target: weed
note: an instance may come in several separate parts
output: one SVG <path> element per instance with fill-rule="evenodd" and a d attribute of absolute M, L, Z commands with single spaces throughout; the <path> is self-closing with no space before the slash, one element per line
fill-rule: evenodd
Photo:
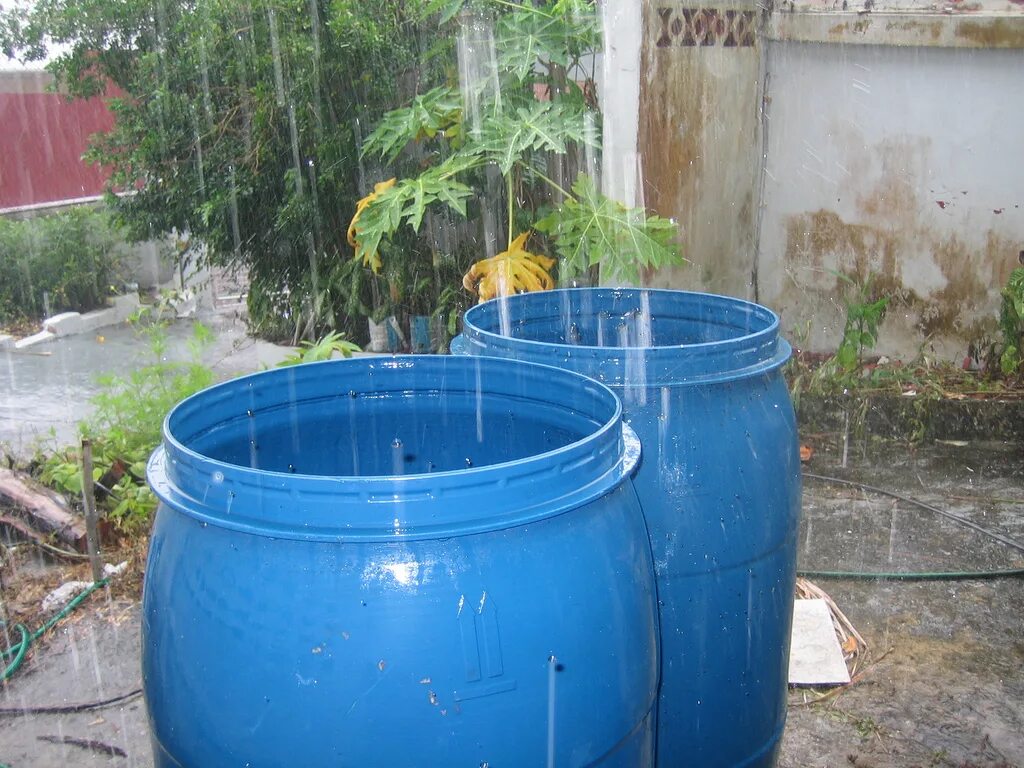
<path fill-rule="evenodd" d="M 836 362 L 844 372 L 850 373 L 862 366 L 864 352 L 874 347 L 878 339 L 879 328 L 889 301 L 888 297 L 873 298 L 871 289 L 872 275 L 869 273 L 864 282 L 859 284 L 849 277 L 840 273 L 838 277 L 856 292 L 853 297 L 844 299 L 847 315 L 842 339 L 835 356 Z"/>
<path fill-rule="evenodd" d="M 95 413 L 79 425 L 81 436 L 90 438 L 93 446 L 94 472 L 93 480 L 97 485 L 97 502 L 120 529 L 133 530 L 145 524 L 156 505 L 156 499 L 144 481 L 147 458 L 160 442 L 163 419 L 176 403 L 215 382 L 213 372 L 200 362 L 201 351 L 212 341 L 212 335 L 207 327 L 196 323 L 190 345 L 190 362 L 166 362 L 167 340 L 165 326 L 157 323 L 138 330 L 148 337 L 154 362 L 127 375 L 109 374 L 98 379 L 102 390 L 92 399 Z M 82 490 L 81 456 L 78 447 L 67 447 L 39 457 L 41 482 L 67 494 L 78 495 Z"/>
<path fill-rule="evenodd" d="M 1013 270 L 1002 292 L 1002 298 L 1000 314 L 1000 328 L 1003 338 L 1003 349 L 1000 359 L 1000 366 L 1003 373 L 1009 376 L 1015 374 L 1022 365 L 1022 336 L 1024 336 L 1024 266 Z"/>
<path fill-rule="evenodd" d="M 352 342 L 347 340 L 339 333 L 332 331 L 316 342 L 302 341 L 299 349 L 292 353 L 279 363 L 278 367 L 290 366 L 305 363 L 325 361 L 331 359 L 336 352 L 346 358 L 351 357 L 354 352 L 360 352 L 361 348 Z"/>
<path fill-rule="evenodd" d="M 69 211 L 35 219 L 21 220 L 0 219 L 0 323 L 10 323 L 23 319 L 38 319 L 48 312 L 52 314 L 62 311 L 86 311 L 101 307 L 113 291 L 112 284 L 120 283 L 124 276 L 124 266 L 116 248 L 120 235 L 107 211 L 81 207 Z"/>

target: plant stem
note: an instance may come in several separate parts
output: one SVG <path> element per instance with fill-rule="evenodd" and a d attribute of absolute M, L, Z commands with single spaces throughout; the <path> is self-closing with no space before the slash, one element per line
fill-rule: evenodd
<path fill-rule="evenodd" d="M 513 238 L 514 193 L 514 183 L 513 172 L 511 169 L 507 177 L 508 216 L 507 237 L 507 249 L 510 249 Z"/>
<path fill-rule="evenodd" d="M 518 10 L 535 14 L 547 18 L 552 19 L 555 17 L 551 14 L 545 13 L 539 9 L 530 6 L 514 3 L 507 0 L 494 0 L 495 4 L 504 6 Z"/>
<path fill-rule="evenodd" d="M 546 182 L 553 188 L 559 192 L 565 197 L 568 198 L 575 199 L 573 195 L 562 187 L 556 182 L 535 168 L 531 168 L 532 172 Z"/>

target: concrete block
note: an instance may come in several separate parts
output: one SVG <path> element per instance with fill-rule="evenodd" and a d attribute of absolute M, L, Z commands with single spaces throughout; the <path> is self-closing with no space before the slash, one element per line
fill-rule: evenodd
<path fill-rule="evenodd" d="M 43 331 L 15 342 L 14 349 L 22 349 L 42 343 L 51 341 L 57 338 L 57 334 L 46 330 Z"/>
<path fill-rule="evenodd" d="M 114 324 L 117 322 L 115 313 L 113 308 L 108 308 L 87 313 L 82 316 L 82 321 L 78 333 L 91 333 L 100 328 Z"/>
<path fill-rule="evenodd" d="M 109 306 L 104 309 L 94 311 L 82 315 L 82 324 L 77 333 L 91 333 L 101 328 L 125 322 L 136 310 L 139 306 L 138 294 L 130 293 L 123 296 L 116 296 L 109 300 Z"/>
<path fill-rule="evenodd" d="M 138 293 L 133 291 L 124 295 L 116 296 L 111 299 L 111 307 L 114 311 L 117 323 L 126 321 L 132 314 L 138 310 L 140 303 Z"/>
<path fill-rule="evenodd" d="M 43 321 L 43 329 L 59 336 L 64 336 L 77 334 L 82 332 L 84 327 L 83 319 L 81 314 L 77 312 L 66 312 L 48 318 Z"/>

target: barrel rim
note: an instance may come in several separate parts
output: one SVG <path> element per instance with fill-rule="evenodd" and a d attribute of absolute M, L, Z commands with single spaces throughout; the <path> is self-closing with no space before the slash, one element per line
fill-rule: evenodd
<path fill-rule="evenodd" d="M 609 388 L 575 372 L 502 358 L 423 355 L 404 355 L 328 361 L 265 371 L 218 384 L 182 401 L 164 418 L 164 443 L 151 455 L 147 470 L 148 481 L 162 503 L 204 523 L 260 535 L 306 540 L 359 541 L 414 540 L 473 534 L 506 528 L 554 516 L 606 494 L 630 477 L 639 459 L 639 441 L 622 420 L 622 403 Z M 201 407 L 204 399 L 287 375 L 311 376 L 337 371 L 339 376 L 368 368 L 397 377 L 402 370 L 425 366 L 441 376 L 454 366 L 477 371 L 482 364 L 495 378 L 509 374 L 568 385 L 560 407 L 578 411 L 584 391 L 596 395 L 594 409 L 607 409 L 592 417 L 600 426 L 573 443 L 519 459 L 463 469 L 396 476 L 330 476 L 255 469 L 206 456 L 185 444 L 174 432 L 173 423 L 186 409 Z M 338 385 L 347 392 L 351 384 Z"/>
<path fill-rule="evenodd" d="M 494 299 L 471 308 L 464 315 L 462 345 L 453 343 L 453 352 L 467 354 L 515 353 L 518 359 L 543 363 L 553 362 L 598 378 L 611 386 L 671 386 L 721 382 L 768 372 L 783 365 L 790 357 L 791 347 L 779 334 L 780 322 L 777 314 L 765 306 L 743 299 L 718 294 L 658 288 L 602 286 L 598 287 L 564 288 Z M 478 323 L 481 317 L 496 316 L 497 308 L 503 301 L 524 316 L 523 306 L 540 303 L 548 305 L 557 300 L 554 296 L 580 297 L 588 294 L 594 296 L 594 301 L 608 301 L 629 294 L 647 294 L 663 302 L 674 303 L 681 307 L 710 307 L 718 313 L 738 312 L 758 322 L 755 330 L 715 341 L 635 346 L 573 344 L 563 341 L 542 341 L 503 335 L 491 321 L 486 326 Z M 665 316 L 664 307 L 657 314 Z"/>

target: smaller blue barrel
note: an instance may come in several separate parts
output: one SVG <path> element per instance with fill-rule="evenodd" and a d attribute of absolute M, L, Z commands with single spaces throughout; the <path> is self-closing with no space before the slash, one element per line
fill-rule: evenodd
<path fill-rule="evenodd" d="M 410 357 L 343 360 L 277 369 L 217 385 L 178 404 L 165 421 L 163 446 L 150 459 L 147 478 L 160 500 L 150 546 L 143 601 L 143 681 L 158 768 L 365 766 L 602 766 L 624 768 L 652 765 L 658 666 L 657 611 L 646 530 L 631 479 L 640 444 L 622 424 L 620 405 L 612 391 L 578 374 L 496 358 Z"/>
<path fill-rule="evenodd" d="M 610 386 L 622 398 L 625 418 L 641 439 L 644 454 L 635 484 L 648 523 L 656 572 L 662 639 L 662 675 L 659 699 L 657 764 L 659 768 L 765 766 L 774 764 L 784 727 L 800 494 L 800 472 L 795 418 L 781 370 L 791 347 L 778 335 L 778 318 L 765 307 L 730 297 L 669 290 L 593 288 L 529 293 L 481 304 L 465 313 L 463 335 L 452 343 L 453 353 L 499 356 L 554 365 L 580 372 Z"/>

